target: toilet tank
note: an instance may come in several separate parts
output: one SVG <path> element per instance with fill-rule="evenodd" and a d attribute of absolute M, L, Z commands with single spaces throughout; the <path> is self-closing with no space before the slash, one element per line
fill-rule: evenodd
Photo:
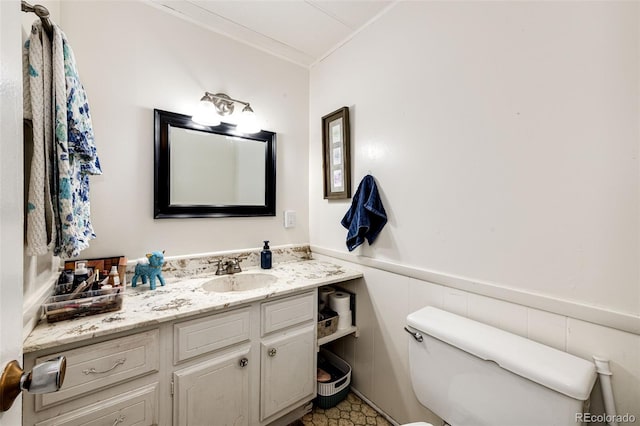
<path fill-rule="evenodd" d="M 432 307 L 426 307 L 407 315 L 408 330 L 422 334 L 422 343 L 409 335 L 409 357 L 410 371 L 414 392 L 421 403 L 453 426 L 522 426 L 581 425 L 578 415 L 587 411 L 583 403 L 588 399 L 596 378 L 595 366 L 586 360 L 491 326 Z"/>

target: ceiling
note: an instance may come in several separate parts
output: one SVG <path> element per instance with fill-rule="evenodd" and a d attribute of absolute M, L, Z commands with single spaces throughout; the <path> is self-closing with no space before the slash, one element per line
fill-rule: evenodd
<path fill-rule="evenodd" d="M 370 22 L 388 10 L 398 0 L 155 0 L 151 1 L 162 8 L 215 31 L 305 67 L 310 67 L 333 51 Z"/>

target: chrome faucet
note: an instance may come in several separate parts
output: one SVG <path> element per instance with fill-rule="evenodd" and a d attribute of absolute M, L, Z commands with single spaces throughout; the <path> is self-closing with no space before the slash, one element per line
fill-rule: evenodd
<path fill-rule="evenodd" d="M 228 261 L 227 272 L 227 273 L 232 274 L 240 272 L 242 272 L 240 265 L 240 261 L 243 260 L 238 257 L 235 257 Z"/>
<path fill-rule="evenodd" d="M 240 265 L 240 261 L 244 259 L 239 257 L 235 257 L 227 260 L 219 259 L 217 262 L 217 268 L 215 274 L 217 275 L 234 274 L 242 271 Z"/>

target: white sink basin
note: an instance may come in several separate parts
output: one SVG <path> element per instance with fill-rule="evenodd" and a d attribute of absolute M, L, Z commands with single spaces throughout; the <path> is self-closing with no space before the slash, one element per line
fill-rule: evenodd
<path fill-rule="evenodd" d="M 206 282 L 202 286 L 203 290 L 210 292 L 237 292 L 248 291 L 266 287 L 276 282 L 278 277 L 265 273 L 239 273 L 237 274 L 220 276 Z"/>

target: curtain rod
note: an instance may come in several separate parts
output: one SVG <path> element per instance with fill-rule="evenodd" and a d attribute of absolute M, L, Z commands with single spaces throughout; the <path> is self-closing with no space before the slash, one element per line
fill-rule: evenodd
<path fill-rule="evenodd" d="M 24 0 L 21 0 L 21 11 L 29 13 L 35 13 L 41 20 L 45 31 L 50 37 L 53 33 L 53 25 L 49 17 L 50 16 L 49 12 L 47 8 L 41 5 L 32 5 L 28 3 Z"/>

